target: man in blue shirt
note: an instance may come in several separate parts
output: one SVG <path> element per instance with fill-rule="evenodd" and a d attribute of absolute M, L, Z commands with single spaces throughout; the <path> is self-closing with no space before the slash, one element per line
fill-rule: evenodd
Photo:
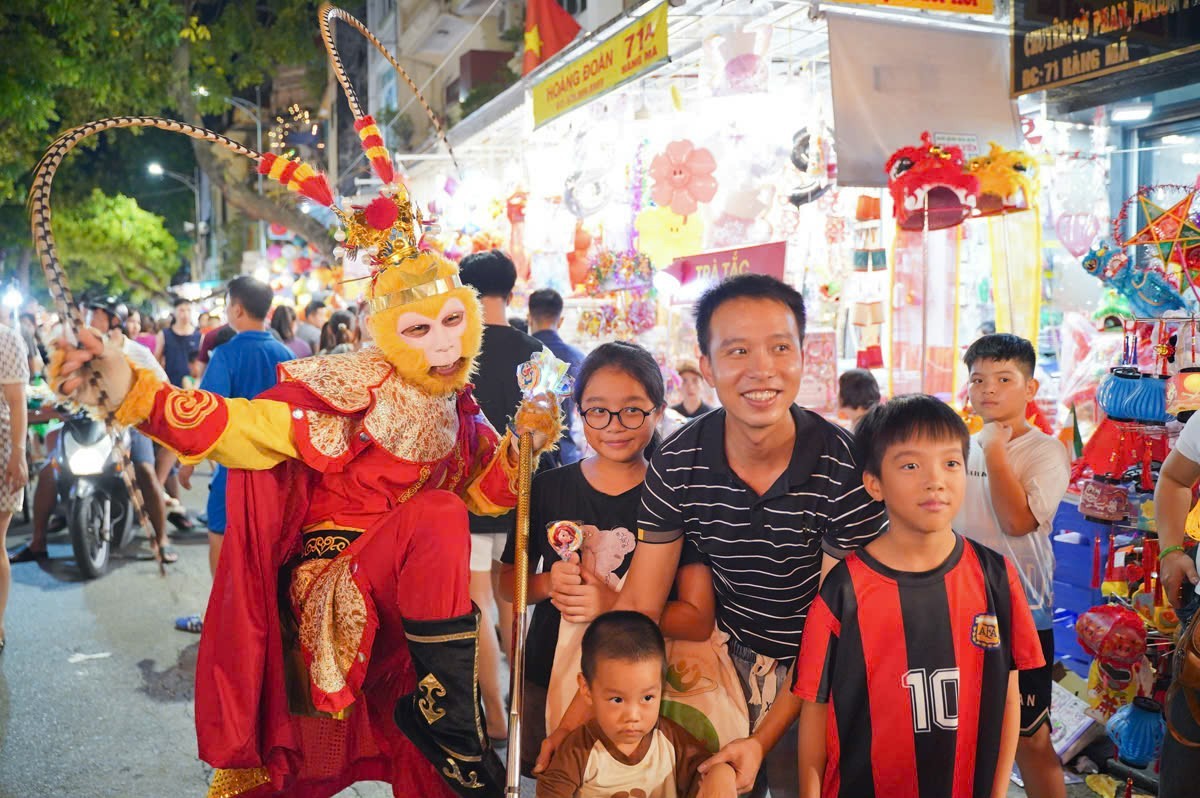
<path fill-rule="evenodd" d="M 277 384 L 277 365 L 294 358 L 291 351 L 266 331 L 266 318 L 272 305 L 273 295 L 269 285 L 243 274 L 228 283 L 226 299 L 228 324 L 237 334 L 227 342 L 213 348 L 200 388 L 228 398 L 252 398 Z M 215 573 L 226 524 L 226 468 L 216 465 L 207 505 L 209 536 L 210 569 Z M 202 627 L 200 617 L 196 615 L 178 618 L 175 626 L 181 630 L 199 632 Z M 180 481 L 190 489 L 191 466 L 180 471 Z"/>
<path fill-rule="evenodd" d="M 569 364 L 569 375 L 576 380 L 585 355 L 578 349 L 566 343 L 557 332 L 561 325 L 564 302 L 562 296 L 553 289 L 541 289 L 530 294 L 528 301 L 530 334 L 542 343 L 556 358 Z M 564 420 L 564 431 L 556 453 L 558 460 L 552 465 L 565 465 L 580 460 L 580 454 L 571 436 L 574 418 L 573 400 L 563 400 Z M 551 464 L 543 457 L 543 468 Z"/>

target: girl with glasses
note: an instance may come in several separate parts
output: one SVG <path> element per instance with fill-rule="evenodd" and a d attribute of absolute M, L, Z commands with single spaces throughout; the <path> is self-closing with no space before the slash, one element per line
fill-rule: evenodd
<path fill-rule="evenodd" d="M 665 406 L 665 387 L 659 366 L 648 351 L 632 343 L 617 342 L 600 345 L 583 361 L 573 395 L 584 421 L 583 428 L 591 453 L 585 460 L 535 475 L 531 496 L 528 602 L 535 607 L 525 643 L 525 687 L 522 720 L 522 771 L 528 777 L 546 733 L 546 721 L 553 730 L 576 690 L 581 636 L 593 619 L 613 607 L 636 544 L 636 524 L 651 443 Z M 679 600 L 669 604 L 660 623 L 666 637 L 708 641 L 715 619 L 711 581 L 707 567 L 685 550 L 677 584 Z M 501 592 L 511 598 L 515 542 L 510 534 L 502 559 Z M 577 552 L 564 545 L 577 536 L 581 540 Z"/>

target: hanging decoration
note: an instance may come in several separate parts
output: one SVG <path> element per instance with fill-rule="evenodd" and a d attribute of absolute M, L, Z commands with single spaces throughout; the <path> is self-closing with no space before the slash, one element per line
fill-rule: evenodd
<path fill-rule="evenodd" d="M 654 180 L 651 196 L 657 205 L 669 208 L 678 215 L 688 217 L 697 211 L 699 203 L 712 201 L 717 189 L 717 180 L 712 176 L 716 168 L 716 160 L 708 149 L 698 148 L 688 139 L 672 141 L 666 149 L 652 160 L 649 174 Z"/>
<path fill-rule="evenodd" d="M 1100 219 L 1093 213 L 1062 213 L 1056 221 L 1055 228 L 1058 239 L 1073 257 L 1079 258 L 1088 253 L 1096 236 L 1100 233 L 1101 225 Z"/>
<path fill-rule="evenodd" d="M 608 203 L 609 191 L 604 171 L 597 169 L 587 169 L 575 172 L 567 178 L 563 195 L 563 205 L 579 219 L 584 219 L 596 213 Z"/>
<path fill-rule="evenodd" d="M 1188 189 L 1184 197 L 1166 209 L 1149 200 L 1149 195 L 1158 190 L 1185 188 L 1178 186 L 1145 186 L 1127 200 L 1114 224 L 1114 236 L 1118 236 L 1131 203 L 1136 200 L 1143 225 L 1139 231 L 1123 242 L 1123 246 L 1148 245 L 1155 247 L 1165 263 L 1200 271 L 1200 228 L 1189 217 L 1198 192 Z"/>
<path fill-rule="evenodd" d="M 1124 252 L 1118 249 L 1109 242 L 1101 242 L 1084 257 L 1081 264 L 1086 271 L 1101 280 L 1105 285 L 1114 289 L 1128 301 L 1135 315 L 1142 317 L 1159 317 L 1169 312 L 1186 310 L 1187 304 L 1165 274 L 1153 268 L 1138 270 L 1132 266 Z"/>
<path fill-rule="evenodd" d="M 648 256 L 651 262 L 659 264 L 668 264 L 677 258 L 696 253 L 703 249 L 704 224 L 697 215 L 686 217 L 680 216 L 666 206 L 643 209 L 636 217 L 635 226 L 638 234 L 637 249 Z"/>
<path fill-rule="evenodd" d="M 942 147 L 935 145 L 928 131 L 921 133 L 922 145 L 901 148 L 890 157 L 885 166 L 897 224 L 903 231 L 936 230 L 959 225 L 976 205 L 979 186 L 978 177 L 966 172 L 962 150 L 955 146 Z"/>
<path fill-rule="evenodd" d="M 794 133 L 790 158 L 792 165 L 800 172 L 800 179 L 788 196 L 788 201 L 797 208 L 821 197 L 833 186 L 836 176 L 836 163 L 831 136 L 823 126 L 817 126 L 814 133 L 808 126 Z"/>
<path fill-rule="evenodd" d="M 1036 160 L 1030 155 L 1020 150 L 1008 150 L 995 142 L 991 142 L 988 154 L 971 159 L 967 164 L 967 170 L 979 180 L 979 193 L 976 207 L 979 214 L 984 216 L 1028 209 L 1034 206 L 1038 191 L 1038 173 Z"/>

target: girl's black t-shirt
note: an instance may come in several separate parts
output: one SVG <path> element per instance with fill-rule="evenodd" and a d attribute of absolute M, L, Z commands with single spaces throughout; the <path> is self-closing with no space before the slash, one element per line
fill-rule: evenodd
<path fill-rule="evenodd" d="M 530 510 L 530 568 L 535 573 L 548 572 L 559 556 L 551 546 L 547 536 L 547 527 L 560 520 L 573 521 L 594 526 L 600 530 L 626 529 L 631 535 L 629 549 L 611 573 L 623 577 L 631 561 L 641 494 L 641 484 L 619 495 L 610 495 L 596 490 L 585 478 L 579 462 L 536 474 L 532 484 Z M 547 598 L 535 606 L 527 634 L 525 650 L 525 678 L 535 684 L 548 687 L 557 643 L 561 613 Z M 515 558 L 515 533 L 510 532 L 501 560 L 511 565 Z"/>

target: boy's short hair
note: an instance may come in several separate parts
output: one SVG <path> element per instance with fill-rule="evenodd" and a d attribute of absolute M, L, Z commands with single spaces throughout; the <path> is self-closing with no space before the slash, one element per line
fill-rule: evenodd
<path fill-rule="evenodd" d="M 638 662 L 655 658 L 661 661 L 665 677 L 666 661 L 665 641 L 657 625 L 642 613 L 631 611 L 610 611 L 599 616 L 592 622 L 584 634 L 581 645 L 581 670 L 586 681 L 591 684 L 599 661 L 615 659 L 630 662 Z"/>
<path fill-rule="evenodd" d="M 516 267 L 512 260 L 502 251 L 493 249 L 489 251 L 474 253 L 463 258 L 459 265 L 459 275 L 462 282 L 473 287 L 481 297 L 491 297 L 508 298 L 513 292 L 517 276 Z"/>
<path fill-rule="evenodd" d="M 868 409 L 881 402 L 881 394 L 879 386 L 874 376 L 868 369 L 849 369 L 840 375 L 839 382 L 838 400 L 840 406 L 855 409 Z"/>
<path fill-rule="evenodd" d="M 192 301 L 188 298 L 179 296 L 174 298 L 172 302 L 172 307 L 177 308 L 182 305 L 191 305 Z"/>
<path fill-rule="evenodd" d="M 546 322 L 558 320 L 562 315 L 564 307 L 563 297 L 555 290 L 550 288 L 536 290 L 530 294 L 528 300 L 528 309 L 530 317 Z"/>
<path fill-rule="evenodd" d="M 971 344 L 964 356 L 963 361 L 970 370 L 977 360 L 1006 361 L 1013 361 L 1018 364 L 1022 373 L 1028 378 L 1033 378 L 1036 365 L 1036 352 L 1031 342 L 1022 337 L 1006 333 L 984 335 Z"/>
<path fill-rule="evenodd" d="M 269 312 L 273 301 L 273 292 L 268 284 L 248 275 L 239 275 L 228 282 L 226 291 L 230 304 L 238 303 L 251 318 L 260 321 L 264 320 Z"/>
<path fill-rule="evenodd" d="M 803 296 L 793 288 L 774 278 L 758 274 L 748 273 L 726 279 L 706 291 L 695 305 L 695 320 L 699 347 L 704 356 L 710 356 L 710 328 L 712 316 L 719 307 L 729 301 L 741 298 L 774 300 L 783 304 L 795 315 L 800 342 L 804 340 L 806 315 Z"/>
<path fill-rule="evenodd" d="M 965 464 L 969 452 L 970 434 L 963 420 L 949 405 L 934 397 L 922 394 L 896 396 L 885 403 L 877 405 L 861 418 L 856 428 L 854 438 L 856 459 L 863 471 L 874 476 L 880 475 L 884 457 L 888 448 L 899 443 L 915 439 L 957 439 L 961 444 Z"/>

